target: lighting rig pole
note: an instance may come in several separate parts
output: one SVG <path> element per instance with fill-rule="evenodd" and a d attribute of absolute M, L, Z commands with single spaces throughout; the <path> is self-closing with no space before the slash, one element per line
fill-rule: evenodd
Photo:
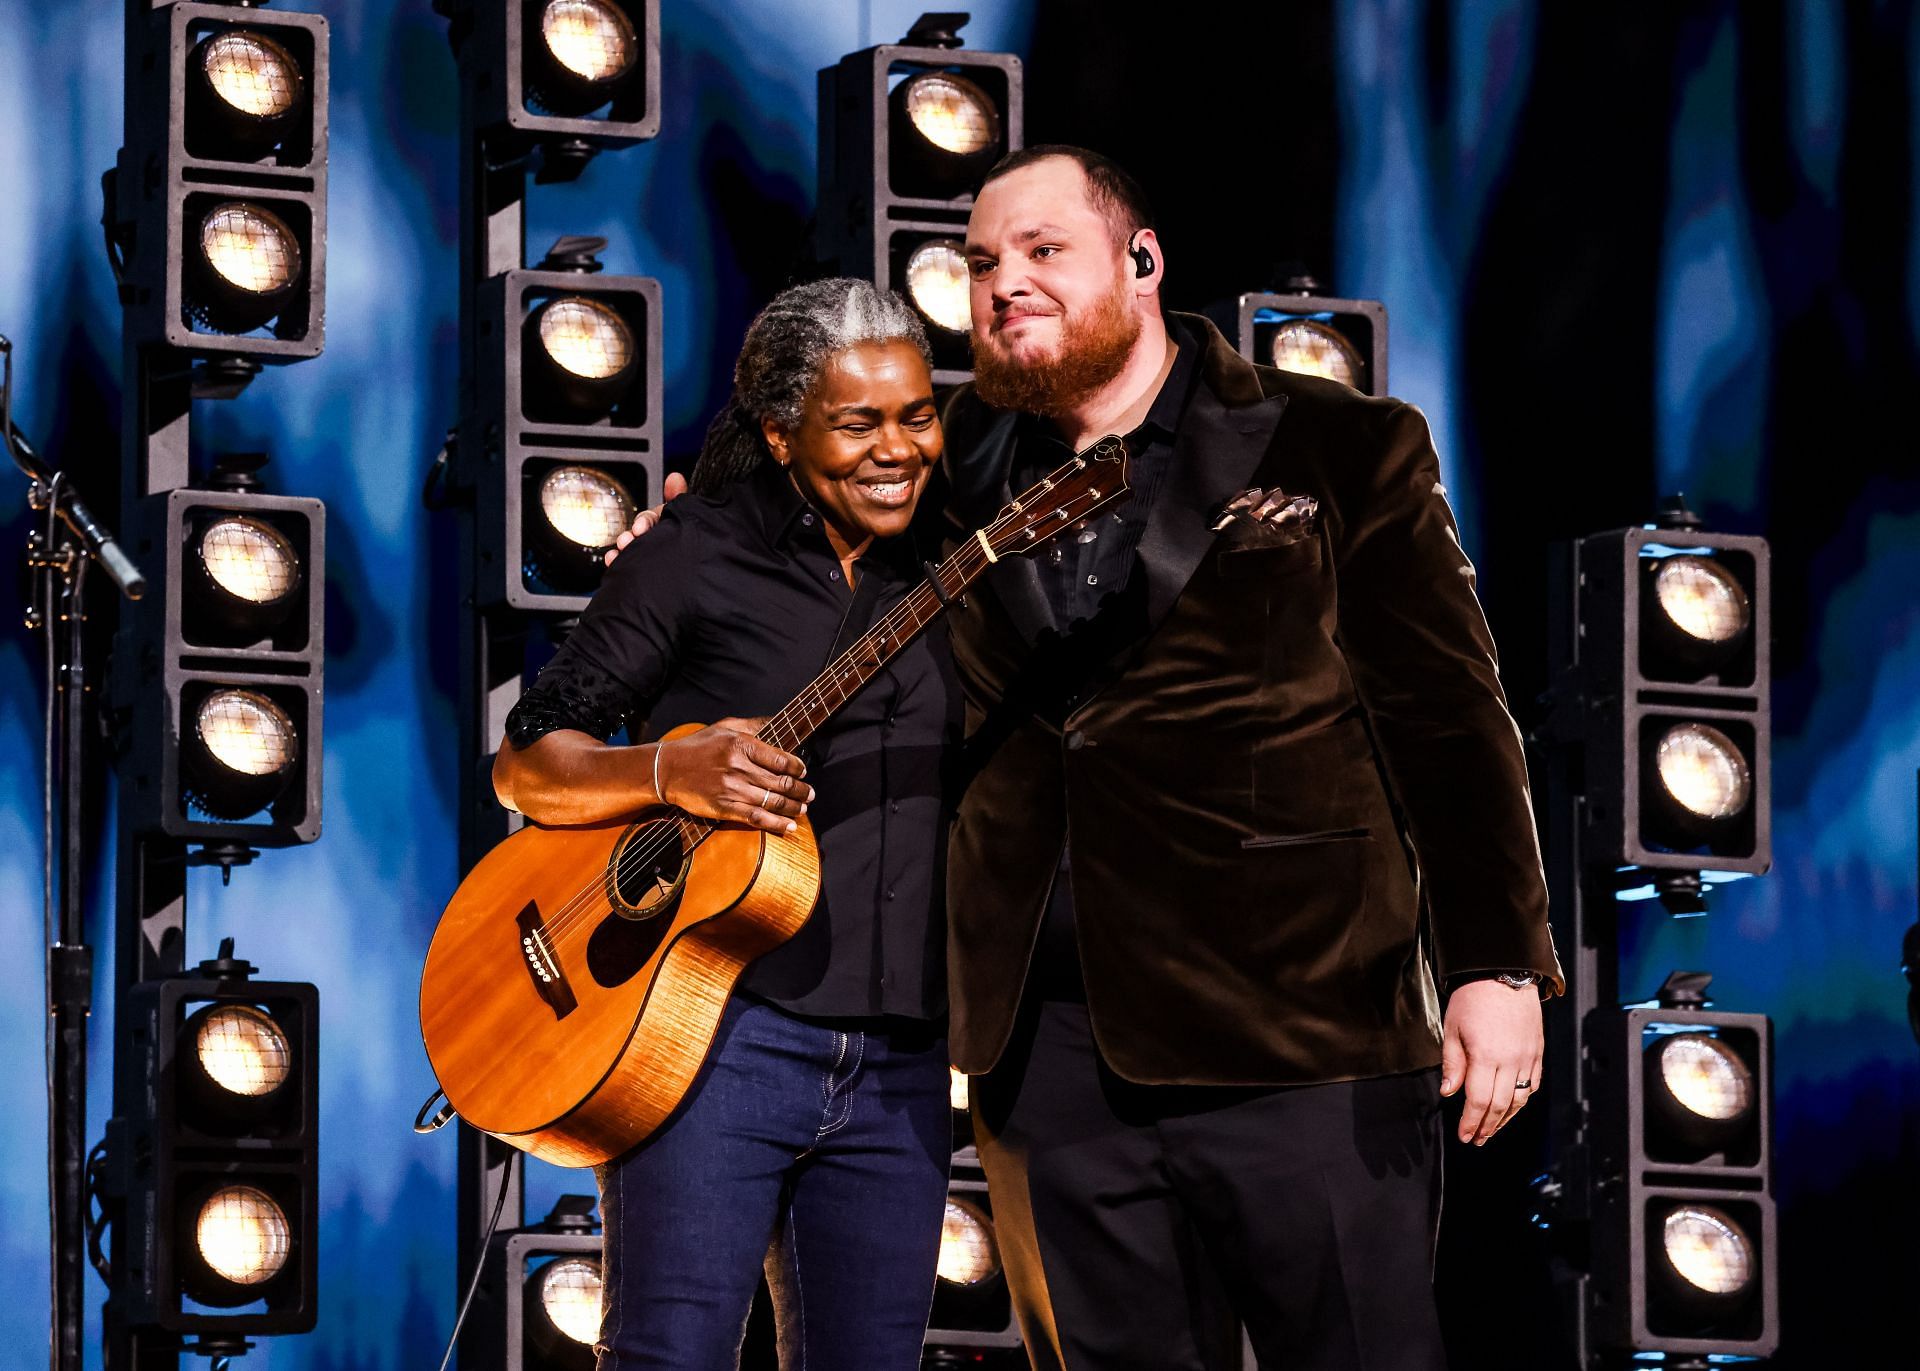
<path fill-rule="evenodd" d="M 664 472 L 660 422 L 659 289 L 652 279 L 600 275 L 600 238 L 562 238 L 535 269 L 526 268 L 525 215 L 529 185 L 575 180 L 599 151 L 651 140 L 659 128 L 658 0 L 437 0 L 458 65 L 460 97 L 460 416 L 436 465 L 429 503 L 456 512 L 461 575 L 459 737 L 459 868 L 463 875 L 522 822 L 497 804 L 490 780 L 492 762 L 539 636 L 562 636 L 585 607 L 602 571 L 601 554 L 661 488 Z M 592 1249 L 595 1281 L 599 1239 L 589 1236 L 591 1202 L 563 1204 L 564 1215 L 529 1229 L 524 1205 L 523 1153 L 462 1123 L 458 1126 L 456 1267 L 462 1300 L 477 1268 L 484 1274 L 476 1323 L 458 1341 L 461 1368 L 519 1367 L 527 1345 L 555 1332 L 548 1321 L 521 1316 L 519 1275 L 539 1256 Z"/>
<path fill-rule="evenodd" d="M 1702 916 L 1715 885 L 1765 872 L 1770 865 L 1769 556 L 1764 539 L 1709 533 L 1675 496 L 1650 524 L 1588 536 L 1556 551 L 1550 642 L 1554 675 L 1546 720 L 1536 734 L 1545 765 L 1539 805 L 1553 923 L 1568 977 L 1565 1003 L 1549 1013 L 1545 1088 L 1555 1167 L 1536 1184 L 1537 1222 L 1555 1238 L 1555 1275 L 1581 1371 L 1624 1366 L 1646 1358 L 1704 1371 L 1710 1358 L 1763 1359 L 1777 1346 L 1777 1238 L 1771 1194 L 1771 1028 L 1764 1016 L 1711 1010 L 1706 972 L 1674 971 L 1649 1002 L 1621 1004 L 1620 922 L 1660 906 L 1672 917 Z"/>
<path fill-rule="evenodd" d="M 118 164 L 104 176 L 106 246 L 123 308 L 123 513 L 133 550 L 151 570 L 155 592 L 120 617 L 108 707 L 120 780 L 116 861 L 114 1113 L 87 1176 L 101 1213 L 89 1226 L 90 1254 L 108 1285 L 104 1360 L 110 1371 L 175 1368 L 181 1351 L 226 1358 L 246 1351 L 248 1334 L 310 1330 L 315 1318 L 317 1030 L 312 986 L 257 982 L 227 944 L 191 976 L 185 964 L 187 868 L 245 866 L 261 849 L 314 841 L 319 831 L 324 512 L 319 501 L 261 493 L 262 454 L 226 458 L 197 474 L 189 443 L 193 400 L 234 398 L 263 368 L 315 357 L 323 347 L 329 31 L 323 18 L 225 3 L 125 0 L 125 133 Z"/>
<path fill-rule="evenodd" d="M 28 503 L 46 525 L 29 533 L 27 556 L 32 591 L 25 622 L 46 635 L 46 715 L 43 806 L 45 841 L 44 924 L 48 938 L 46 970 L 48 1026 L 51 1320 L 50 1363 L 54 1371 L 80 1371 L 86 1218 L 86 1038 L 92 988 L 92 948 L 87 944 L 81 882 L 84 869 L 84 801 L 98 761 L 88 744 L 97 718 L 87 677 L 85 583 L 88 566 L 98 561 L 126 596 L 137 601 L 146 591 L 146 580 L 80 498 L 62 472 L 51 471 L 12 423 L 12 343 L 0 336 L 0 440 L 29 481 Z"/>

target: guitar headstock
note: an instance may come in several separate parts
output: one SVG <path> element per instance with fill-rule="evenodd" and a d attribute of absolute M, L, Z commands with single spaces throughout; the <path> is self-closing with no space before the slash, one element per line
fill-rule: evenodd
<path fill-rule="evenodd" d="M 1109 434 L 1016 498 L 979 536 L 996 557 L 1033 551 L 1060 532 L 1129 497 L 1128 454 L 1123 439 Z"/>

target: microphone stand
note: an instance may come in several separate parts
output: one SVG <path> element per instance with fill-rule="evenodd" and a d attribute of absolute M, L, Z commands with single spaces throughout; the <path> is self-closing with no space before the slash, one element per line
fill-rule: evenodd
<path fill-rule="evenodd" d="M 11 422 L 12 343 L 0 336 L 0 440 L 29 482 L 28 503 L 46 522 L 29 534 L 27 560 L 33 578 L 27 625 L 45 633 L 46 708 L 43 807 L 45 831 L 44 918 L 47 942 L 49 1162 L 52 1300 L 50 1363 L 53 1371 L 81 1371 L 88 1202 L 85 1110 L 87 1022 L 91 1003 L 92 952 L 86 941 L 82 889 L 85 787 L 89 710 L 85 649 L 85 592 L 87 567 L 97 560 L 130 599 L 141 598 L 146 580 L 75 493 L 64 474 L 48 467 Z"/>

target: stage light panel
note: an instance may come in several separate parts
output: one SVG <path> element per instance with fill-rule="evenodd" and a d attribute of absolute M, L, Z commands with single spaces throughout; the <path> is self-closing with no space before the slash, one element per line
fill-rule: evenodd
<path fill-rule="evenodd" d="M 252 1006 L 231 1003 L 206 1006 L 189 1025 L 195 1058 L 200 1069 L 215 1086 L 238 1097 L 257 1099 L 270 1095 L 283 1086 L 292 1072 L 292 1054 L 287 1034 L 271 1016 Z"/>
<path fill-rule="evenodd" d="M 538 1307 L 557 1332 L 575 1343 L 590 1345 L 596 1340 L 600 1329 L 603 1295 L 603 1275 L 600 1263 L 588 1257 L 570 1256 L 553 1261 L 536 1271 L 532 1278 L 537 1287 Z"/>
<path fill-rule="evenodd" d="M 1278 369 L 1325 378 L 1359 389 L 1364 375 L 1364 363 L 1358 351 L 1338 330 L 1317 320 L 1298 318 L 1280 323 L 1272 332 L 1268 346 L 1268 363 Z"/>
<path fill-rule="evenodd" d="M 224 595 L 249 607 L 281 606 L 302 584 L 300 558 L 291 541 L 271 524 L 256 518 L 235 514 L 215 519 L 199 537 L 195 549 L 199 564 L 208 580 Z"/>
<path fill-rule="evenodd" d="M 195 719 L 196 735 L 214 762 L 238 776 L 253 777 L 271 776 L 287 769 L 298 758 L 298 736 L 285 710 L 263 695 L 238 689 L 213 692 L 201 705 Z"/>
<path fill-rule="evenodd" d="M 903 83 L 901 101 L 912 131 L 947 153 L 970 157 L 998 144 L 1000 117 L 991 99 L 974 83 L 954 74 L 935 71 L 913 76 Z"/>
<path fill-rule="evenodd" d="M 1735 1295 L 1748 1286 L 1754 1277 L 1754 1256 L 1752 1244 L 1743 1230 L 1723 1213 L 1705 1206 L 1688 1205 L 1673 1209 L 1661 1220 L 1662 1250 L 1670 1270 L 1694 1290 L 1713 1296 Z"/>
<path fill-rule="evenodd" d="M 272 1280 L 285 1267 L 291 1248 L 292 1235 L 286 1213 L 271 1195 L 255 1187 L 242 1184 L 225 1186 L 208 1196 L 198 1209 L 194 1227 L 195 1248 L 210 1274 L 239 1288 L 231 1293 L 208 1289 L 199 1293 L 200 1302 L 217 1305 L 246 1303 L 255 1297 L 251 1289 Z"/>
<path fill-rule="evenodd" d="M 1674 626 L 1702 644 L 1723 645 L 1745 632 L 1751 624 L 1750 598 L 1736 577 L 1726 568 L 1707 558 L 1685 554 L 1661 559 L 1654 573 L 1655 602 Z"/>
<path fill-rule="evenodd" d="M 977 183 L 1006 150 L 1000 102 L 973 80 L 954 71 L 933 68 L 910 74 L 895 87 L 888 101 L 890 187 L 895 194 L 922 199 L 946 199 L 973 194 Z"/>
<path fill-rule="evenodd" d="M 1330 379 L 1377 398 L 1387 394 L 1387 314 L 1382 302 L 1321 295 L 1311 278 L 1302 276 L 1286 291 L 1241 294 L 1231 314 L 1223 304 L 1208 312 L 1226 333 L 1237 338 L 1237 349 L 1246 360 L 1294 373 Z"/>
<path fill-rule="evenodd" d="M 194 254 L 188 263 L 185 308 L 190 318 L 207 329 L 230 334 L 246 333 L 271 321 L 294 296 L 303 276 L 303 254 L 298 235 L 285 219 L 263 205 L 229 199 L 211 204 L 200 218 L 192 235 Z"/>
<path fill-rule="evenodd" d="M 637 510 L 632 496 L 618 480 L 591 467 L 570 465 L 554 469 L 541 480 L 540 505 L 548 525 L 574 548 L 597 554 L 612 546 L 620 533 L 630 526 Z"/>
<path fill-rule="evenodd" d="M 945 1208 L 937 1270 L 939 1279 L 955 1286 L 975 1287 L 999 1274 L 1000 1262 L 990 1218 L 977 1206 L 965 1199 L 950 1195 Z"/>
<path fill-rule="evenodd" d="M 1708 725 L 1689 722 L 1666 729 L 1655 748 L 1656 776 L 1667 794 L 1687 816 L 1710 823 L 1731 819 L 1745 810 L 1751 798 L 1751 770 L 1740 750 L 1725 733 Z"/>
<path fill-rule="evenodd" d="M 541 38 L 550 56 L 570 73 L 586 82 L 603 82 L 616 79 L 632 69 L 638 57 L 638 40 L 631 22 L 621 10 L 603 0 L 549 0 L 542 8 L 540 19 Z"/>
<path fill-rule="evenodd" d="M 195 72 L 219 102 L 235 115 L 251 121 L 270 121 L 290 113 L 304 95 L 305 77 L 297 61 L 285 47 L 266 35 L 245 30 L 230 30 L 209 36 L 195 49 L 192 59 Z"/>
<path fill-rule="evenodd" d="M 963 245 L 958 240 L 941 238 L 921 243 L 908 256 L 905 275 L 906 296 L 928 322 L 950 333 L 964 335 L 970 332 L 970 285 Z"/>
<path fill-rule="evenodd" d="M 1668 1037 L 1654 1046 L 1660 1083 L 1681 1107 L 1703 1119 L 1724 1123 L 1742 1118 L 1753 1109 L 1754 1085 L 1751 1072 L 1733 1049 L 1711 1035 L 1692 1033 Z"/>
<path fill-rule="evenodd" d="M 552 302 L 542 308 L 537 316 L 540 344 L 551 359 L 571 375 L 593 381 L 604 381 L 617 376 L 632 364 L 634 353 L 633 333 L 617 312 L 596 301 L 570 296 Z"/>
<path fill-rule="evenodd" d="M 529 416 L 550 422 L 592 423 L 609 414 L 630 395 L 641 372 L 642 350 L 634 324 L 609 300 L 568 293 L 533 306 L 524 324 L 526 358 L 524 407 Z"/>
<path fill-rule="evenodd" d="M 191 711 L 190 730 L 182 730 L 181 765 L 189 800 L 217 820 L 237 821 L 252 816 L 279 799 L 292 780 L 302 753 L 299 731 L 284 707 L 262 692 L 243 688 L 214 688 Z"/>
<path fill-rule="evenodd" d="M 658 109 L 648 111 L 648 44 L 642 27 L 658 21 L 654 6 L 613 0 L 520 0 L 523 34 L 520 43 L 524 113 L 508 112 L 509 120 L 536 137 L 565 133 L 586 134 L 589 143 L 625 144 L 653 135 Z M 565 163 L 543 166 L 541 179 L 571 179 L 585 163 L 588 150 L 584 144 Z"/>

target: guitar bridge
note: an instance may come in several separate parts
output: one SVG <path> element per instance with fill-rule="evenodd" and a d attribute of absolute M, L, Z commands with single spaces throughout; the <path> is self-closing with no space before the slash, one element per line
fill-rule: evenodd
<path fill-rule="evenodd" d="M 530 901 L 517 917 L 522 957 L 536 991 L 560 1020 L 577 1008 L 577 1000 L 554 953 L 537 904 Z"/>

